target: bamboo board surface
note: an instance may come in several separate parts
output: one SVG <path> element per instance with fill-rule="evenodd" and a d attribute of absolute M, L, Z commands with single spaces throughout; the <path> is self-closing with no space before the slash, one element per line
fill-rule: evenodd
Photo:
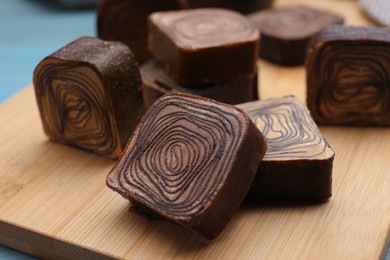
<path fill-rule="evenodd" d="M 390 225 L 390 128 L 321 127 L 322 132 L 336 153 L 333 175 L 333 196 L 327 203 L 312 205 L 297 205 L 273 203 L 266 203 L 259 205 L 243 205 L 220 236 L 208 243 L 180 227 L 166 222 L 149 220 L 128 211 L 129 203 L 119 195 L 105 186 L 105 177 L 115 162 L 61 145 L 49 142 L 43 132 L 32 87 L 30 86 L 0 106 L 0 244 L 40 257 L 77 259 L 82 258 L 192 258 L 249 259 L 377 259 L 383 254 Z M 303 67 L 283 68 L 259 61 L 261 98 L 276 97 L 293 94 L 305 100 L 305 71 Z M 285 1 L 276 1 L 278 7 L 287 3 L 307 3 L 317 7 L 328 8 L 345 16 L 348 24 L 369 24 L 354 1 Z"/>

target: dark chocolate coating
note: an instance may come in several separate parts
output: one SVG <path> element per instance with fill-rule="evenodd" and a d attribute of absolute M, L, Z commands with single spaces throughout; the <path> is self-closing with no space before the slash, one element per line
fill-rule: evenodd
<path fill-rule="evenodd" d="M 231 10 L 207 8 L 203 9 L 162 12 L 155 13 L 150 16 L 149 47 L 155 59 L 161 63 L 166 71 L 179 85 L 193 86 L 221 82 L 255 75 L 257 71 L 257 59 L 259 39 L 259 34 L 257 30 L 245 16 Z"/>
<path fill-rule="evenodd" d="M 153 212 L 157 215 L 170 221 L 178 223 L 191 230 L 209 239 L 216 237 L 225 227 L 245 197 L 253 180 L 259 164 L 266 151 L 266 144 L 263 136 L 247 115 L 235 107 L 204 98 L 180 93 L 166 95 L 155 102 L 145 115 L 131 137 L 123 155 L 107 177 L 107 185 L 135 204 L 137 208 L 142 207 L 146 209 L 140 212 Z"/>
<path fill-rule="evenodd" d="M 305 61 L 307 51 L 312 37 L 316 35 L 319 31 L 328 26 L 335 24 L 343 24 L 345 19 L 332 13 L 303 6 L 291 6 L 289 7 L 262 11 L 254 13 L 248 16 L 251 21 L 258 27 L 261 37 L 259 54 L 261 58 L 276 64 L 287 66 L 303 65 Z"/>
<path fill-rule="evenodd" d="M 323 30 L 314 41 L 309 53 L 307 65 L 307 103 L 315 122 L 322 124 L 347 125 L 359 125 L 364 126 L 369 125 L 390 126 L 390 81 L 389 77 L 390 65 L 390 29 L 377 27 L 334 26 Z"/>
<path fill-rule="evenodd" d="M 137 63 L 134 56 L 126 45 L 119 42 L 111 42 L 103 41 L 93 37 L 83 37 L 74 41 L 45 58 L 38 64 L 34 72 L 34 86 L 38 105 L 45 133 L 51 140 L 80 148 L 110 158 L 117 158 L 120 154 L 144 112 L 141 88 L 141 79 Z"/>
<path fill-rule="evenodd" d="M 246 14 L 271 7 L 273 3 L 273 0 L 186 0 L 190 8 L 194 8 L 217 7 L 230 9 Z"/>
<path fill-rule="evenodd" d="M 147 48 L 148 27 L 147 22 L 147 18 L 151 13 L 159 11 L 164 11 L 181 9 L 186 7 L 185 1 L 181 0 L 100 0 L 97 9 L 97 34 L 99 38 L 112 41 L 120 41 L 129 46 L 140 64 L 150 58 L 150 54 Z"/>
<path fill-rule="evenodd" d="M 199 86 L 195 88 L 189 88 L 179 85 L 171 78 L 166 74 L 159 63 L 153 60 L 150 60 L 141 67 L 141 72 L 143 84 L 142 89 L 145 106 L 148 108 L 160 97 L 169 93 L 185 93 L 210 98 L 220 102 L 231 104 L 238 104 L 253 101 L 258 99 L 258 87 L 257 83 L 258 81 L 257 76 L 251 76 L 241 79 L 233 80 L 225 82 Z"/>
<path fill-rule="evenodd" d="M 312 118 L 306 106 L 295 97 L 290 96 L 288 97 L 278 98 L 259 101 L 239 105 L 248 115 L 254 122 L 266 138 L 268 146 L 266 154 L 261 162 L 247 199 L 256 201 L 269 200 L 289 200 L 322 201 L 326 200 L 331 196 L 332 186 L 332 172 L 334 156 L 334 152 L 327 143 Z"/>

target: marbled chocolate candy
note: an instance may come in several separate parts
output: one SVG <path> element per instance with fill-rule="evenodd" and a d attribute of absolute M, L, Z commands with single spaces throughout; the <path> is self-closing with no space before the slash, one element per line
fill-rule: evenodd
<path fill-rule="evenodd" d="M 365 27 L 335 26 L 323 30 L 314 41 L 309 54 L 307 65 L 307 103 L 315 122 L 323 124 L 354 125 L 375 125 L 390 126 L 390 81 L 389 77 L 390 65 L 390 29 L 377 27 Z"/>
<path fill-rule="evenodd" d="M 223 8 L 232 9 L 245 14 L 268 8 L 272 6 L 273 2 L 273 0 L 187 0 L 187 2 L 190 8 L 197 8 L 214 7 L 218 7 Z"/>
<path fill-rule="evenodd" d="M 158 11 L 164 11 L 181 9 L 186 7 L 185 1 L 181 0 L 100 0 L 97 9 L 97 34 L 99 38 L 112 41 L 120 41 L 128 45 L 136 57 L 139 63 L 142 63 L 151 57 L 147 47 L 147 40 L 148 34 L 147 17 L 152 13 Z"/>
<path fill-rule="evenodd" d="M 139 208 L 145 208 L 140 212 L 151 212 L 166 219 L 180 224 L 196 232 L 209 239 L 216 237 L 223 229 L 245 197 L 249 189 L 262 158 L 266 150 L 266 144 L 263 136 L 247 115 L 235 107 L 203 98 L 184 94 L 170 94 L 164 96 L 154 103 L 144 116 L 131 138 L 121 158 L 109 174 L 107 178 L 107 185 L 129 200 Z"/>
<path fill-rule="evenodd" d="M 262 11 L 254 13 L 248 16 L 251 21 L 258 27 L 261 36 L 260 47 L 260 57 L 266 60 L 280 65 L 291 66 L 300 65 L 304 64 L 308 47 L 310 43 L 311 38 L 318 33 L 321 29 L 334 24 L 340 24 L 344 23 L 344 18 L 329 12 L 304 6 L 290 6 L 282 8 Z"/>
<path fill-rule="evenodd" d="M 38 105 L 45 133 L 53 141 L 71 145 L 110 158 L 118 158 L 121 152 L 141 117 L 144 112 L 141 90 L 141 81 L 138 66 L 133 55 L 127 46 L 118 42 L 109 42 L 90 37 L 82 37 L 69 44 L 41 61 L 37 66 L 34 72 L 34 86 Z"/>
<path fill-rule="evenodd" d="M 295 97 L 290 96 L 288 97 L 278 98 L 261 101 L 257 101 L 239 105 L 248 115 L 254 122 L 266 138 L 268 146 L 267 151 L 260 166 L 254 182 L 248 195 L 248 199 L 257 201 L 260 200 L 290 200 L 323 201 L 327 199 L 331 196 L 333 159 L 335 154 L 322 135 L 312 118 L 306 106 Z"/>
<path fill-rule="evenodd" d="M 257 30 L 245 16 L 230 10 L 209 8 L 211 9 L 202 9 L 162 12 L 155 13 L 150 16 L 149 47 L 155 59 L 162 63 L 165 70 L 177 83 L 189 86 L 194 86 L 231 80 L 255 75 L 257 71 L 257 59 L 259 39 L 259 34 Z"/>
<path fill-rule="evenodd" d="M 141 67 L 141 72 L 143 84 L 143 96 L 146 107 L 150 107 L 157 99 L 165 94 L 178 92 L 201 96 L 213 99 L 220 102 L 231 104 L 238 104 L 251 101 L 258 99 L 258 83 L 257 75 L 224 82 L 205 85 L 189 88 L 178 84 L 164 72 L 160 64 L 154 60 L 150 60 Z"/>

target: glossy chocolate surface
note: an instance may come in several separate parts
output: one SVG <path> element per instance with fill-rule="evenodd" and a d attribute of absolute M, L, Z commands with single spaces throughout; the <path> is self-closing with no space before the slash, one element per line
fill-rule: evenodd
<path fill-rule="evenodd" d="M 325 11 L 303 6 L 291 6 L 283 8 L 266 10 L 254 13 L 248 16 L 251 21 L 257 26 L 261 34 L 260 51 L 260 57 L 268 61 L 281 65 L 292 66 L 304 64 L 308 47 L 310 43 L 311 38 L 317 34 L 322 29 L 334 24 L 340 24 L 344 23 L 344 19 L 338 15 Z"/>
<path fill-rule="evenodd" d="M 245 113 L 235 107 L 203 98 L 184 94 L 169 94 L 159 99 L 147 112 L 141 121 L 130 140 L 123 155 L 107 177 L 107 185 L 135 204 L 137 208 L 142 207 L 146 208 L 140 212 L 151 212 L 163 218 L 180 224 L 187 228 L 196 232 L 209 239 L 213 238 L 219 234 L 227 224 L 247 193 L 252 182 L 261 159 L 266 151 L 266 146 L 264 138 L 260 132 Z"/>
<path fill-rule="evenodd" d="M 181 9 L 186 7 L 185 1 L 179 0 L 149 0 L 145 1 L 133 0 L 100 0 L 97 9 L 97 34 L 99 38 L 112 41 L 120 41 L 129 46 L 140 64 L 150 58 L 150 54 L 147 48 L 148 27 L 147 22 L 147 18 L 151 13 L 159 11 L 164 11 Z"/>
<path fill-rule="evenodd" d="M 45 133 L 51 140 L 80 148 L 110 158 L 118 158 L 128 139 L 144 112 L 141 90 L 141 80 L 137 64 L 133 55 L 127 46 L 118 42 L 107 42 L 91 37 L 82 37 L 69 44 L 41 61 L 34 71 L 34 86 L 38 105 Z"/>
<path fill-rule="evenodd" d="M 143 84 L 142 89 L 143 96 L 146 107 L 150 107 L 157 99 L 165 94 L 172 93 L 185 93 L 210 98 L 220 102 L 231 104 L 238 104 L 253 101 L 258 99 L 258 81 L 257 76 L 250 76 L 246 78 L 228 81 L 220 83 L 210 84 L 190 88 L 186 86 L 182 86 L 174 82 L 175 81 L 166 74 L 159 63 L 153 60 L 150 60 L 141 67 L 141 72 Z"/>
<path fill-rule="evenodd" d="M 259 39 L 259 34 L 257 30 L 245 16 L 233 11 L 222 9 L 207 8 L 201 9 L 153 13 L 149 18 L 150 22 L 149 47 L 154 58 L 162 64 L 168 75 L 174 79 L 177 83 L 187 85 L 199 85 L 226 81 L 244 77 L 253 76 L 257 73 L 257 59 Z"/>
<path fill-rule="evenodd" d="M 322 31 L 313 43 L 309 55 L 307 66 L 307 103 L 313 117 L 317 123 L 326 124 L 355 125 L 377 125 L 390 126 L 390 82 L 389 78 L 390 62 L 390 32 L 389 28 L 368 27 L 335 26 Z"/>
<path fill-rule="evenodd" d="M 248 196 L 249 200 L 294 200 L 323 201 L 331 197 L 333 159 L 335 154 L 326 141 L 315 123 L 311 117 L 310 113 L 304 104 L 296 98 L 292 96 L 252 102 L 240 105 L 238 106 L 243 109 L 253 121 L 266 138 L 268 144 L 266 153 L 263 160 L 260 164 L 259 169 Z"/>

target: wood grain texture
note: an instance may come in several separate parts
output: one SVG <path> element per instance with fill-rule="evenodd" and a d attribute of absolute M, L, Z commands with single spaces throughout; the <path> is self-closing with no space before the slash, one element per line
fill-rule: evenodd
<path fill-rule="evenodd" d="M 246 259 L 250 258 L 277 259 L 378 259 L 385 247 L 390 221 L 390 162 L 388 158 L 390 146 L 390 128 L 320 127 L 321 131 L 336 153 L 333 176 L 333 196 L 327 203 L 312 205 L 267 204 L 255 205 L 243 205 L 228 226 L 216 240 L 207 243 L 182 228 L 170 223 L 149 220 L 128 211 L 130 203 L 105 186 L 105 179 L 114 162 L 71 148 L 49 142 L 43 132 L 32 87 L 30 86 L 0 106 L 0 168 L 0 243 L 38 257 L 73 258 L 161 258 L 193 258 Z M 281 68 L 262 61 L 259 64 L 261 97 L 266 98 L 293 94 L 305 101 L 305 72 L 303 67 L 291 68 Z M 347 24 L 369 24 L 354 1 L 310 1 L 286 0 L 275 2 L 280 6 L 286 3 L 309 3 L 318 8 L 326 8 L 345 13 Z"/>

